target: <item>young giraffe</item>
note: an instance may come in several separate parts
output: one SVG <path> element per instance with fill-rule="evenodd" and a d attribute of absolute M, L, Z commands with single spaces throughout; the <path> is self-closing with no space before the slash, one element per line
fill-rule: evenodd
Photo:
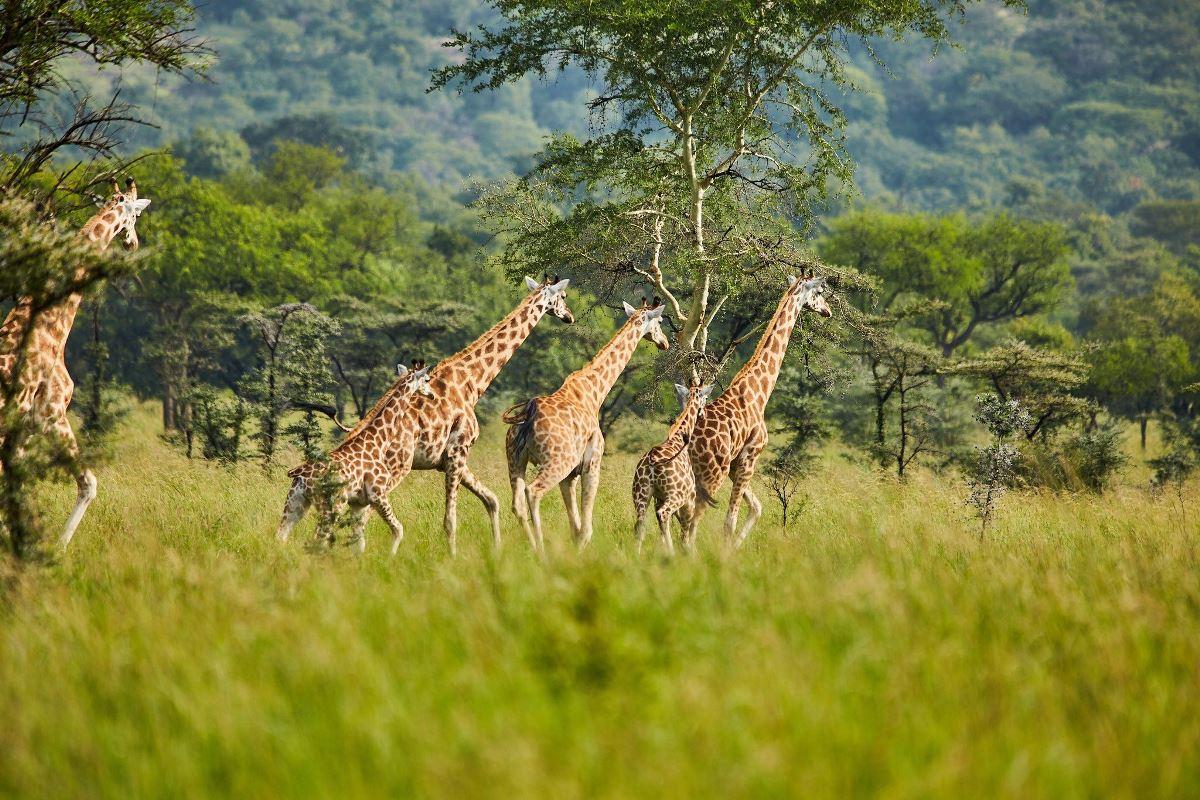
<path fill-rule="evenodd" d="M 693 532 L 707 505 L 715 505 L 713 498 L 728 474 L 733 486 L 725 523 L 726 540 L 739 548 L 761 514 L 761 503 L 752 491 L 750 485 L 756 462 L 767 442 L 767 429 L 764 417 L 766 405 L 776 383 L 790 336 L 802 311 L 809 310 L 830 318 L 832 312 L 825 297 L 826 283 L 824 277 L 801 281 L 792 277 L 777 310 L 769 322 L 755 351 L 719 398 L 708 405 L 693 434 L 689 448 L 699 502 L 695 504 L 690 527 Z M 749 515 L 734 539 L 740 505 L 744 498 L 749 506 Z"/>
<path fill-rule="evenodd" d="M 404 534 L 403 527 L 393 512 L 388 495 L 411 470 L 417 432 L 415 419 L 407 414 L 412 398 L 417 395 L 431 397 L 429 370 L 422 361 L 415 361 L 411 371 L 401 367 L 400 377 L 362 421 L 329 453 L 328 462 L 306 462 L 287 473 L 293 479 L 277 534 L 279 541 L 285 541 L 311 504 L 316 504 L 320 515 L 316 539 L 334 543 L 334 521 L 349 507 L 354 515 L 352 542 L 362 551 L 366 547 L 365 526 L 372 508 L 383 518 L 393 534 L 391 554 L 395 555 Z M 333 498 L 326 496 L 329 490 L 319 484 L 331 467 L 337 471 Z"/>
<path fill-rule="evenodd" d="M 417 396 L 411 401 L 409 413 L 417 420 L 418 433 L 413 470 L 435 469 L 444 472 L 446 500 L 444 527 L 450 552 L 456 554 L 457 496 L 459 486 L 463 485 L 480 499 L 489 515 L 494 545 L 498 548 L 501 543 L 498 498 L 470 470 L 466 459 L 479 434 L 479 426 L 474 409 L 480 397 L 546 312 L 569 325 L 574 319 L 566 303 L 569 280 L 547 281 L 545 286 L 528 277 L 524 280 L 531 293 L 506 317 L 459 353 L 440 362 L 431 374 L 432 397 Z"/>
<path fill-rule="evenodd" d="M 675 388 L 682 410 L 669 431 L 665 441 L 645 454 L 635 469 L 632 492 L 637 517 L 635 535 L 639 554 L 645 537 L 646 514 L 651 498 L 655 501 L 655 511 L 663 543 L 668 554 L 674 554 L 670 530 L 670 516 L 676 515 L 681 528 L 681 541 L 685 548 L 690 547 L 694 530 L 691 526 L 696 495 L 695 482 L 688 450 L 688 444 L 713 386 L 694 385 L 690 388 L 675 383 Z"/>
<path fill-rule="evenodd" d="M 636 309 L 626 303 L 624 308 L 628 318 L 625 324 L 588 364 L 570 375 L 556 392 L 510 408 L 503 418 L 510 427 L 506 439 L 506 450 L 514 510 L 536 552 L 544 549 L 540 511 L 541 498 L 556 485 L 560 485 L 575 540 L 580 547 L 585 546 L 592 536 L 592 512 L 598 486 L 604 439 L 598 420 L 601 405 L 630 360 L 640 339 L 649 339 L 661 350 L 668 350 L 669 344 L 661 329 L 664 307 L 658 305 Z M 530 463 L 540 466 L 538 474 L 529 485 L 525 484 L 526 467 Z M 575 493 L 582 477 L 582 514 Z"/>
<path fill-rule="evenodd" d="M 73 292 L 55 304 L 36 313 L 31 297 L 20 298 L 0 328 L 0 380 L 7 383 L 16 375 L 15 405 L 17 413 L 35 419 L 44 430 L 60 439 L 63 450 L 72 463 L 78 464 L 80 452 L 66 411 L 73 396 L 74 384 L 64 360 L 66 342 L 82 300 L 82 292 Z M 80 235 L 104 251 L 118 234 L 123 234 L 125 249 L 137 249 L 136 221 L 151 200 L 138 198 L 136 183 L 130 177 L 123 193 L 114 179 L 111 183 L 112 195 L 81 229 Z M 82 468 L 77 475 L 77 501 L 60 537 L 59 546 L 65 548 L 70 542 L 88 507 L 97 495 L 97 481 L 90 469 Z M 80 274 L 75 277 L 80 280 L 87 276 Z"/>

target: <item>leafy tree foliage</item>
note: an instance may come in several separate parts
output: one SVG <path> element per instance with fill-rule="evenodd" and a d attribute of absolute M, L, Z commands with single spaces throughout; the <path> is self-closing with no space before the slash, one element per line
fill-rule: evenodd
<path fill-rule="evenodd" d="M 1037 223 L 1001 214 L 973 224 L 963 216 L 937 217 L 886 214 L 864 211 L 834 220 L 821 252 L 831 262 L 849 265 L 882 279 L 881 305 L 886 309 L 897 301 L 915 298 L 936 301 L 929 311 L 913 318 L 912 324 L 928 332 L 931 343 L 947 358 L 969 341 L 979 328 L 1042 313 L 1053 307 L 1070 285 L 1064 231 L 1054 223 Z"/>
<path fill-rule="evenodd" d="M 506 254 L 511 271 L 524 262 L 551 269 L 566 259 L 586 266 L 587 285 L 608 297 L 617 287 L 648 282 L 666 301 L 679 327 L 676 337 L 683 352 L 707 353 L 711 326 L 727 302 L 736 302 L 750 276 L 771 264 L 799 264 L 804 252 L 790 222 L 805 223 L 833 181 L 848 181 L 851 167 L 841 139 L 845 116 L 827 89 L 850 89 L 845 71 L 849 42 L 913 34 L 939 44 L 949 38 L 948 19 L 963 14 L 966 3 L 887 2 L 827 4 L 799 0 L 778 3 L 706 2 L 691 5 L 685 15 L 670 2 L 497 2 L 500 23 L 456 34 L 450 43 L 464 58 L 434 73 L 434 88 L 458 81 L 477 90 L 495 89 L 530 75 L 575 66 L 597 82 L 600 94 L 589 105 L 596 117 L 612 124 L 586 140 L 559 135 L 544 149 L 531 176 L 492 203 L 493 215 L 510 221 L 513 237 Z M 555 206 L 581 193 L 583 197 L 560 217 Z"/>

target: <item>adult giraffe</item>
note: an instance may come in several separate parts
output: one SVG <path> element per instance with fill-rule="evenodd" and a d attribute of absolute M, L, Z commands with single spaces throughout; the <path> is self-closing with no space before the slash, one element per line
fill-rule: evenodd
<path fill-rule="evenodd" d="M 733 484 L 725 526 L 726 539 L 739 548 L 761 514 L 762 504 L 749 487 L 757 459 L 767 444 L 768 434 L 764 416 L 767 403 L 776 384 L 791 333 L 802 312 L 808 310 L 830 318 L 832 312 L 825 297 L 826 283 L 822 276 L 802 281 L 790 276 L 789 286 L 749 360 L 735 376 L 721 396 L 707 405 L 693 432 L 689 452 L 696 483 L 697 500 L 689 527 L 693 532 L 707 505 L 715 505 L 713 498 L 727 475 Z M 734 539 L 742 498 L 749 504 L 749 515 Z"/>
<path fill-rule="evenodd" d="M 431 373 L 429 386 L 434 396 L 414 395 L 407 413 L 416 420 L 418 431 L 412 466 L 413 471 L 435 469 L 444 472 L 446 501 L 444 528 L 451 555 L 456 554 L 457 496 L 459 486 L 463 485 L 480 499 L 489 515 L 495 547 L 501 545 L 498 498 L 470 470 L 466 459 L 479 434 L 479 426 L 474 409 L 480 397 L 547 312 L 569 325 L 574 319 L 566 303 L 568 279 L 541 284 L 527 276 L 525 280 L 530 293 L 511 313 L 462 351 L 440 362 Z"/>
<path fill-rule="evenodd" d="M 62 450 L 72 464 L 79 464 L 79 448 L 67 415 L 67 409 L 73 396 L 74 384 L 63 360 L 66 342 L 82 300 L 82 292 L 76 291 L 36 314 L 32 298 L 20 298 L 0 328 L 0 380 L 7 384 L 15 378 L 14 402 L 20 415 L 34 418 L 40 428 L 60 439 Z M 125 247 L 131 251 L 137 248 L 136 220 L 151 200 L 138 198 L 136 183 L 130 177 L 123 193 L 114 179 L 111 184 L 112 195 L 81 229 L 80 235 L 104 251 L 118 234 L 123 234 Z M 97 491 L 97 481 L 90 469 L 82 468 L 77 475 L 77 501 L 59 540 L 60 548 L 68 545 Z"/>
<path fill-rule="evenodd" d="M 533 548 L 539 552 L 544 549 L 540 511 L 541 497 L 560 484 L 573 534 L 579 547 L 585 546 L 592 536 L 592 510 L 596 495 L 605 440 L 599 425 L 599 413 L 602 404 L 643 338 L 652 342 L 662 351 L 670 347 L 661 327 L 664 306 L 657 305 L 638 309 L 624 303 L 627 321 L 589 363 L 569 376 L 555 393 L 512 407 L 504 416 L 504 421 L 511 426 L 506 437 L 506 450 L 510 482 L 513 493 L 513 511 L 520 520 Z M 540 466 L 537 476 L 526 486 L 525 475 L 529 462 Z M 582 509 L 577 504 L 575 491 L 582 477 Z"/>

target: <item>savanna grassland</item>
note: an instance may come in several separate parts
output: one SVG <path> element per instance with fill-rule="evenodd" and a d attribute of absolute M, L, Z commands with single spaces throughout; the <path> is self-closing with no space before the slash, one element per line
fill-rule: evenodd
<path fill-rule="evenodd" d="M 421 473 L 392 496 L 408 533 L 396 559 L 387 559 L 385 526 L 373 518 L 366 555 L 306 550 L 311 520 L 282 548 L 272 538 L 287 478 L 248 465 L 230 469 L 184 458 L 157 438 L 154 411 L 146 405 L 125 425 L 110 463 L 99 471 L 101 492 L 69 553 L 50 567 L 8 567 L 0 617 L 0 795 L 35 797 L 236 796 L 807 796 L 968 797 L 1195 796 L 1200 787 L 1200 583 L 1195 485 L 1184 498 L 1151 498 L 1137 470 L 1106 496 L 1025 493 L 1006 497 L 997 527 L 980 543 L 954 480 L 918 472 L 905 485 L 829 450 L 803 488 L 809 499 L 798 522 L 782 531 L 774 502 L 743 552 L 730 556 L 719 545 L 719 512 L 705 517 L 698 554 L 668 562 L 655 547 L 634 553 L 628 487 L 635 458 L 609 448 L 592 548 L 574 553 L 557 495 L 547 505 L 549 555 L 536 560 L 506 509 L 504 551 L 493 555 L 478 502 L 464 495 L 459 559 L 448 558 L 441 538 L 441 476 Z M 471 459 L 481 476 L 507 500 L 498 425 L 491 423 Z M 46 509 L 68 508 L 66 488 L 44 492 Z"/>

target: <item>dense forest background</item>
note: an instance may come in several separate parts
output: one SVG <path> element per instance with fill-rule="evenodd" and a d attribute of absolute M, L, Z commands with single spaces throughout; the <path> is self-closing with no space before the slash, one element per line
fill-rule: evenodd
<path fill-rule="evenodd" d="M 970 6 L 951 48 L 915 40 L 853 44 L 847 74 L 856 89 L 836 96 L 846 116 L 845 144 L 856 163 L 853 185 L 836 185 L 809 229 L 815 254 L 877 282 L 868 295 L 846 295 L 871 324 L 903 332 L 903 341 L 874 339 L 859 329 L 803 336 L 773 411 L 792 440 L 808 447 L 833 430 L 901 473 L 910 462 L 961 463 L 982 429 L 972 420 L 975 394 L 986 390 L 1023 401 L 1036 415 L 1028 437 L 1039 481 L 1101 489 L 1119 463 L 1113 420 L 1162 421 L 1175 439 L 1193 438 L 1200 338 L 1200 5 L 1182 2 L 1034 2 L 1024 12 L 996 4 Z M 596 88 L 574 68 L 482 92 L 429 91 L 431 71 L 452 61 L 443 44 L 451 31 L 497 20 L 477 1 L 350 3 L 268 0 L 249 5 L 215 0 L 197 8 L 197 31 L 217 53 L 203 80 L 143 67 L 65 71 L 76 92 L 104 99 L 117 92 L 153 124 L 123 129 L 125 154 L 149 154 L 134 168 L 154 205 L 138 228 L 150 252 L 137 279 L 117 282 L 88 305 L 70 345 L 86 427 L 105 429 L 127 391 L 164 401 L 164 423 L 192 453 L 237 460 L 252 444 L 270 462 L 288 413 L 316 401 L 349 418 L 364 411 L 387 384 L 396 360 L 451 353 L 509 309 L 518 296 L 499 268 L 480 265 L 503 242 L 474 206 L 483 184 L 527 173 L 551 132 L 594 136 L 607 120 L 587 112 Z M 603 304 L 580 298 L 584 317 L 569 337 L 540 329 L 487 397 L 491 404 L 550 389 L 605 341 L 617 319 Z M 672 408 L 645 353 L 605 406 L 605 426 L 627 412 L 666 416 Z M 719 326 L 733 360 L 753 346 L 753 323 L 772 309 L 779 289 L 765 285 L 738 297 Z M 316 430 L 310 410 L 306 423 L 286 428 L 306 443 Z M 8 145 L 17 149 L 34 128 L 17 127 Z M 64 115 L 74 97 L 51 98 Z M 796 451 L 779 463 L 804 463 Z"/>
<path fill-rule="evenodd" d="M 1012 198 L 1012 181 L 1032 182 L 1108 214 L 1120 215 L 1151 199 L 1194 199 L 1200 192 L 1200 9 L 1186 0 L 1033 2 L 1027 14 L 992 4 L 972 6 L 955 34 L 962 48 L 944 48 L 932 58 L 924 41 L 875 43 L 885 71 L 863 47 L 855 50 L 851 76 L 862 92 L 847 98 L 848 144 L 858 164 L 856 183 L 863 196 L 917 210 L 943 210 L 995 205 Z M 130 148 L 152 147 L 185 140 L 197 129 L 239 133 L 257 154 L 278 135 L 336 147 L 354 168 L 410 171 L 433 183 L 458 192 L 462 178 L 490 178 L 523 171 L 550 130 L 587 132 L 586 102 L 594 96 L 585 77 L 573 70 L 481 94 L 427 93 L 431 70 L 446 63 L 452 53 L 440 47 L 452 29 L 493 21 L 493 13 L 476 0 L 326 3 L 313 0 L 266 0 L 249 4 L 216 0 L 198 5 L 198 33 L 211 41 L 219 56 L 206 81 L 191 81 L 143 67 L 74 76 L 80 88 L 100 96 L 117 88 L 159 128 L 129 130 Z"/>

